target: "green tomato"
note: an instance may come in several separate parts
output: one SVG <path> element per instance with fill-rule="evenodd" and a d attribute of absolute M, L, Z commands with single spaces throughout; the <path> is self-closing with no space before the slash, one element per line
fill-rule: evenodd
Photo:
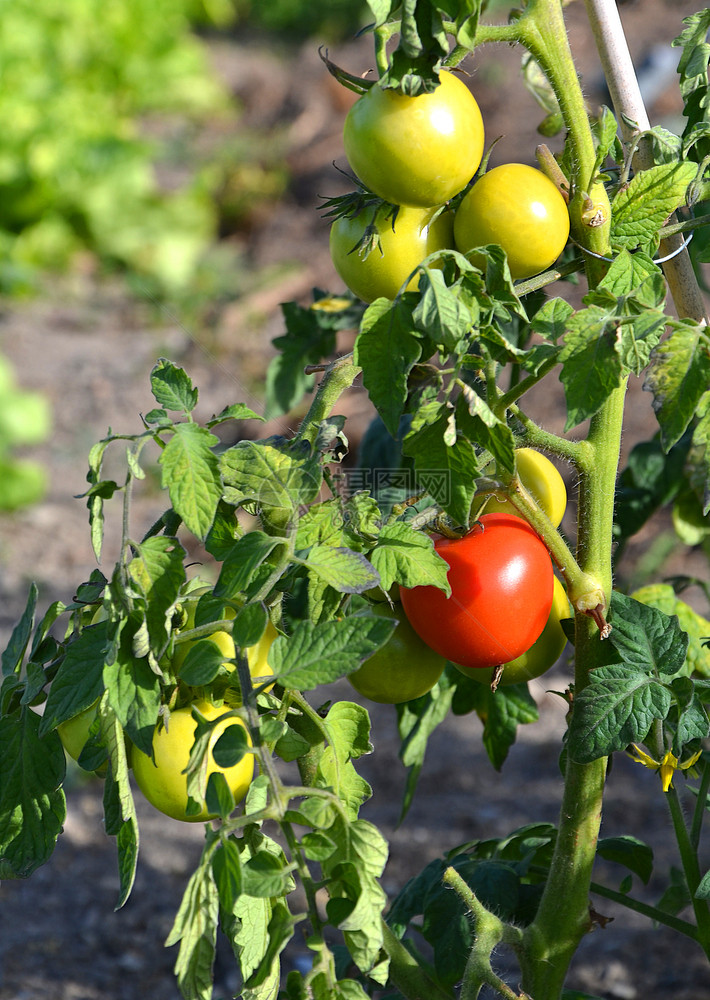
<path fill-rule="evenodd" d="M 565 647 L 567 639 L 560 623 L 562 619 L 571 618 L 572 612 L 563 584 L 555 576 L 553 584 L 553 600 L 548 620 L 540 636 L 527 651 L 504 665 L 499 684 L 503 686 L 526 682 L 543 674 L 556 663 Z M 470 668 L 454 664 L 460 672 L 477 681 L 490 685 L 493 678 L 493 668 L 484 669 Z"/>
<path fill-rule="evenodd" d="M 499 244 L 506 252 L 511 275 L 514 280 L 528 278 L 550 267 L 565 247 L 569 234 L 569 216 L 565 200 L 553 182 L 539 170 L 526 164 L 508 163 L 494 168 L 482 175 L 462 199 L 454 218 L 454 236 L 457 249 L 478 266 L 484 267 L 485 258 L 471 253 L 475 248 L 490 244 Z"/>
<path fill-rule="evenodd" d="M 96 718 L 99 701 L 98 698 L 93 704 L 76 715 L 57 726 L 57 731 L 65 751 L 74 760 L 78 762 L 82 752 L 89 738 L 91 726 Z M 108 765 L 105 761 L 94 773 L 100 776 L 104 776 L 107 770 Z"/>
<path fill-rule="evenodd" d="M 156 727 L 152 744 L 154 760 L 134 745 L 131 749 L 131 762 L 136 782 L 144 796 L 156 809 L 173 818 L 187 822 L 202 822 L 213 818 L 203 801 L 200 813 L 188 815 L 186 811 L 188 802 L 186 770 L 194 740 L 196 725 L 189 705 L 171 712 L 167 726 L 161 724 Z M 254 774 L 254 756 L 249 752 L 236 764 L 227 768 L 219 767 L 211 755 L 215 745 L 225 729 L 232 725 L 244 725 L 239 718 L 231 717 L 218 724 L 211 732 L 209 744 L 207 775 L 218 772 L 223 774 L 236 802 L 242 801 L 248 790 Z M 205 702 L 196 702 L 196 708 L 209 720 L 217 718 L 227 710 Z"/>
<path fill-rule="evenodd" d="M 330 254 L 337 273 L 351 291 L 362 300 L 369 303 L 380 297 L 392 299 L 400 292 L 412 273 L 427 256 L 440 250 L 453 247 L 451 214 L 444 212 L 433 218 L 437 210 L 401 206 L 394 216 L 392 205 L 385 205 L 376 211 L 369 208 L 352 218 L 340 217 L 333 222 L 330 232 Z M 360 249 L 362 239 L 369 225 L 374 225 L 377 235 L 376 244 L 366 253 Z M 407 289 L 415 290 L 419 283 L 419 272 L 407 283 Z"/>
<path fill-rule="evenodd" d="M 484 127 L 478 104 L 465 83 L 451 72 L 440 72 L 438 85 L 433 92 L 411 97 L 375 84 L 351 106 L 345 122 L 343 138 L 346 155 L 352 168 L 361 181 L 384 200 L 394 204 L 430 207 L 443 204 L 464 188 L 478 169 L 484 149 Z"/>
<path fill-rule="evenodd" d="M 348 676 L 348 680 L 359 693 L 376 703 L 395 704 L 412 700 L 426 694 L 436 684 L 446 664 L 446 660 L 423 642 L 411 626 L 399 604 L 392 607 L 381 602 L 370 610 L 375 615 L 396 620 L 398 624 L 389 641 L 365 661 L 359 669 Z"/>
<path fill-rule="evenodd" d="M 546 456 L 532 448 L 520 448 L 515 451 L 516 469 L 522 485 L 530 492 L 541 508 L 556 528 L 561 523 L 567 504 L 567 496 L 565 484 L 558 470 Z M 511 501 L 504 496 L 494 493 L 477 495 L 476 500 L 480 501 L 485 495 L 486 499 L 484 513 L 502 512 L 521 516 Z"/>

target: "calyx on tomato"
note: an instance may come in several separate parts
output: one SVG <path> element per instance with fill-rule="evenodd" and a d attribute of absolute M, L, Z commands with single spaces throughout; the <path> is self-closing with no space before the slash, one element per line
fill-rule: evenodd
<path fill-rule="evenodd" d="M 541 634 L 529 649 L 503 666 L 500 676 L 495 678 L 497 684 L 503 686 L 527 682 L 542 675 L 558 661 L 567 643 L 567 637 L 561 625 L 561 620 L 570 618 L 572 614 L 571 607 L 562 583 L 555 576 L 553 588 L 553 599 L 548 620 Z M 472 669 L 456 664 L 452 664 L 462 673 L 478 682 L 491 685 L 494 681 L 494 669 Z"/>
<path fill-rule="evenodd" d="M 146 799 L 158 810 L 175 819 L 187 822 L 201 822 L 214 818 L 203 801 L 197 814 L 187 814 L 188 797 L 186 768 L 188 764 L 197 724 L 192 714 L 191 705 L 171 711 L 167 725 L 159 723 L 155 730 L 152 743 L 154 760 L 134 745 L 131 749 L 131 762 L 136 782 Z M 211 732 L 208 751 L 207 776 L 216 772 L 222 773 L 237 804 L 244 798 L 252 781 L 254 769 L 254 756 L 249 752 L 232 767 L 223 768 L 216 763 L 213 756 L 214 746 L 227 728 L 236 725 L 246 728 L 240 718 L 229 717 L 215 726 Z M 213 720 L 222 715 L 228 709 L 217 707 L 201 700 L 195 706 L 206 719 Z"/>
<path fill-rule="evenodd" d="M 420 697 L 432 689 L 444 670 L 446 660 L 423 642 L 412 627 L 399 603 L 393 607 L 385 603 L 379 603 L 370 610 L 371 614 L 396 620 L 398 624 L 387 643 L 366 660 L 358 670 L 348 676 L 348 680 L 357 691 L 372 701 L 385 704 L 398 704 Z"/>
<path fill-rule="evenodd" d="M 432 92 L 410 97 L 375 84 L 352 105 L 345 120 L 343 138 L 346 155 L 352 168 L 360 180 L 383 199 L 394 204 L 429 207 L 443 204 L 464 188 L 478 169 L 484 149 L 484 127 L 478 104 L 465 83 L 451 72 L 440 72 L 438 85 Z"/>
<path fill-rule="evenodd" d="M 438 214 L 435 208 L 400 207 L 382 204 L 379 208 L 367 207 L 354 216 L 341 215 L 332 223 L 329 242 L 331 257 L 337 273 L 353 294 L 368 303 L 380 297 L 394 299 L 423 260 L 437 251 L 453 247 L 452 215 L 447 212 Z M 406 285 L 407 290 L 417 290 L 420 276 L 417 272 Z"/>
<path fill-rule="evenodd" d="M 526 521 L 511 514 L 493 513 L 484 515 L 464 537 L 458 539 L 440 538 L 435 541 L 435 550 L 450 565 L 447 576 L 451 589 L 450 597 L 431 585 L 400 589 L 402 604 L 408 619 L 423 641 L 441 655 L 455 663 L 472 668 L 487 668 L 506 663 L 525 652 L 541 634 L 549 616 L 553 594 L 553 570 L 550 556 L 543 542 Z"/>
<path fill-rule="evenodd" d="M 559 526 L 566 510 L 567 496 L 565 484 L 558 470 L 546 456 L 532 448 L 523 447 L 515 450 L 516 471 L 522 484 L 537 502 L 555 527 Z M 486 494 L 483 510 L 486 513 L 500 512 L 520 515 L 510 500 L 502 493 Z M 485 497 L 481 494 L 475 498 L 479 502 Z"/>

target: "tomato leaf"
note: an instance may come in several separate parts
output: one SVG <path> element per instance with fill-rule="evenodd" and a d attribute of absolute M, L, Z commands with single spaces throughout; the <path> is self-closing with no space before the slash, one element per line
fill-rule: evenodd
<path fill-rule="evenodd" d="M 567 405 L 567 416 L 565 431 L 569 430 L 596 413 L 613 391 L 620 386 L 623 376 L 623 365 L 616 349 L 616 335 L 619 321 L 617 316 L 597 306 L 591 306 L 576 313 L 568 319 L 568 330 L 560 356 L 562 369 L 559 376 L 564 388 Z"/>
<path fill-rule="evenodd" d="M 24 707 L 10 715 L 0 716 L 0 758 L 3 762 L 3 775 L 0 784 L 0 879 L 27 878 L 50 857 L 66 816 L 66 801 L 61 785 L 65 774 L 65 757 L 59 737 L 50 731 L 44 738 L 39 733 L 40 717 L 28 707 Z"/>
<path fill-rule="evenodd" d="M 351 616 L 345 619 L 325 622 L 315 625 L 308 621 L 297 621 L 290 637 L 279 636 L 270 648 L 269 661 L 280 684 L 287 688 L 304 691 L 336 680 L 354 671 L 377 649 L 388 640 L 396 624 L 391 620 L 373 616 Z"/>
<path fill-rule="evenodd" d="M 606 860 L 622 865 L 639 877 L 644 884 L 648 884 L 650 878 L 653 873 L 653 849 L 646 844 L 633 836 L 625 835 L 600 839 L 597 845 L 597 854 Z"/>
<path fill-rule="evenodd" d="M 190 413 L 197 404 L 198 394 L 185 370 L 164 358 L 160 358 L 152 370 L 150 378 L 152 392 L 158 404 L 169 410 Z"/>
<path fill-rule="evenodd" d="M 260 441 L 241 441 L 220 456 L 220 469 L 225 486 L 224 497 L 230 503 L 236 505 L 246 502 L 258 503 L 262 508 L 273 508 L 289 512 L 294 511 L 299 505 L 312 503 L 317 496 L 322 482 L 322 472 L 318 457 L 307 442 L 276 437 Z"/>
<path fill-rule="evenodd" d="M 405 453 L 413 458 L 418 478 L 426 489 L 457 523 L 467 525 L 475 489 L 475 480 L 479 470 L 475 449 L 469 440 L 458 432 L 453 411 L 444 403 L 432 402 L 421 407 L 413 420 L 410 432 L 405 437 L 403 447 Z"/>
<path fill-rule="evenodd" d="M 513 684 L 508 686 L 500 687 L 494 692 L 484 685 L 480 685 L 486 694 L 485 705 L 485 720 L 483 730 L 483 744 L 490 760 L 495 769 L 500 771 L 511 747 L 516 739 L 518 725 L 536 722 L 539 716 L 536 704 L 526 684 Z"/>
<path fill-rule="evenodd" d="M 144 599 L 144 607 L 151 651 L 156 660 L 163 652 L 168 640 L 166 621 L 167 614 L 176 601 L 185 577 L 184 559 L 185 551 L 177 538 L 163 535 L 146 539 L 135 547 L 135 555 L 128 565 L 128 572 Z"/>
<path fill-rule="evenodd" d="M 450 668 L 447 667 L 439 681 L 429 693 L 412 701 L 396 705 L 398 729 L 401 742 L 399 755 L 405 767 L 409 767 L 398 823 L 402 823 L 413 801 L 419 776 L 424 763 L 428 739 L 437 727 L 446 717 L 450 709 L 455 688 L 450 676 Z"/>
<path fill-rule="evenodd" d="M 697 172 L 696 164 L 689 162 L 677 162 L 656 165 L 635 175 L 626 187 L 617 194 L 613 202 L 612 227 L 611 240 L 617 245 L 632 249 L 639 246 L 648 246 L 652 244 L 660 228 L 675 209 L 684 203 L 687 189 Z"/>
<path fill-rule="evenodd" d="M 705 325 L 687 319 L 675 321 L 671 335 L 656 348 L 652 356 L 644 387 L 654 393 L 653 407 L 661 429 L 661 438 L 666 451 L 678 441 L 688 426 L 710 382 L 710 342 Z"/>
<path fill-rule="evenodd" d="M 212 868 L 209 862 L 208 849 L 214 833 L 207 841 L 200 864 L 190 877 L 176 917 L 165 943 L 167 948 L 179 943 L 179 950 L 175 966 L 175 971 L 182 995 L 193 1000 L 209 1000 L 212 996 L 212 971 L 216 950 L 216 939 L 219 911 L 219 897 Z"/>
<path fill-rule="evenodd" d="M 683 668 L 689 638 L 681 629 L 676 616 L 670 617 L 658 609 L 644 604 L 614 590 L 611 602 L 611 619 L 613 626 L 610 641 L 625 664 L 647 672 L 653 671 L 657 676 L 674 676 Z"/>
<path fill-rule="evenodd" d="M 412 312 L 412 296 L 405 296 L 393 302 L 383 298 L 375 300 L 365 312 L 353 352 L 353 362 L 363 368 L 363 382 L 373 403 L 391 434 L 396 435 L 407 395 L 407 377 L 421 356 L 421 346 Z"/>
<path fill-rule="evenodd" d="M 168 490 L 172 505 L 190 531 L 200 540 L 204 540 L 213 522 L 222 493 L 218 462 L 211 447 L 219 443 L 219 439 L 204 427 L 192 422 L 176 424 L 173 433 L 158 459 L 162 469 L 162 486 Z"/>
<path fill-rule="evenodd" d="M 449 564 L 435 551 L 433 541 L 429 535 L 414 530 L 406 523 L 396 521 L 383 527 L 375 547 L 369 555 L 372 564 L 380 575 L 380 587 L 387 592 L 395 581 L 406 587 L 425 585 L 436 586 L 449 596 L 451 591 L 447 576 Z"/>
<path fill-rule="evenodd" d="M 107 834 L 116 837 L 117 842 L 120 889 L 116 909 L 122 907 L 128 899 L 134 883 L 137 865 L 139 845 L 139 830 L 130 781 L 125 738 L 123 729 L 108 702 L 108 696 L 104 695 L 98 710 L 101 720 L 101 735 L 109 753 L 110 765 L 104 788 L 104 821 Z"/>
<path fill-rule="evenodd" d="M 34 582 L 30 584 L 26 605 L 19 620 L 13 629 L 8 644 L 2 653 L 1 664 L 3 677 L 19 673 L 32 632 L 38 595 L 38 586 Z"/>
<path fill-rule="evenodd" d="M 710 10 L 706 9 L 685 17 L 683 22 L 686 26 L 681 34 L 671 44 L 682 48 L 677 70 L 680 78 L 680 88 L 684 103 L 683 113 L 686 119 L 683 139 L 690 145 L 695 135 L 699 136 L 701 142 L 692 148 L 692 158 L 699 162 L 708 154 L 708 135 L 707 130 L 710 125 L 710 110 L 707 99 L 708 83 L 708 61 L 710 53 L 710 45 L 707 40 L 707 33 L 710 26 Z"/>
<path fill-rule="evenodd" d="M 688 643 L 685 662 L 681 672 L 687 675 L 695 674 L 704 678 L 710 678 L 710 649 L 706 643 L 710 633 L 710 621 L 699 614 L 689 605 L 677 597 L 672 586 L 668 584 L 654 584 L 641 588 L 632 594 L 633 599 L 656 608 L 670 617 L 676 616 L 681 627 L 688 637 Z"/>
<path fill-rule="evenodd" d="M 270 536 L 260 531 L 256 530 L 247 533 L 236 541 L 224 558 L 214 590 L 214 596 L 231 599 L 246 591 L 255 573 L 276 548 L 284 544 L 282 539 Z"/>
<path fill-rule="evenodd" d="M 100 696 L 104 688 L 103 673 L 105 663 L 112 647 L 112 636 L 108 635 L 109 623 L 105 621 L 84 628 L 74 641 L 67 645 L 65 655 L 52 682 L 40 725 L 40 735 L 44 736 L 58 725 L 87 708 Z"/>
<path fill-rule="evenodd" d="M 147 658 L 134 656 L 131 626 L 123 629 L 115 659 L 103 665 L 103 683 L 108 692 L 110 704 L 132 742 L 147 755 L 152 756 L 152 741 L 161 703 L 161 693 L 159 677 L 151 668 Z"/>
<path fill-rule="evenodd" d="M 380 576 L 364 555 L 343 546 L 335 547 L 323 545 L 314 545 L 309 551 L 304 563 L 309 572 L 315 574 L 340 593 L 359 594 L 368 589 L 380 585 Z"/>
<path fill-rule="evenodd" d="M 419 282 L 420 298 L 411 316 L 421 332 L 446 351 L 453 351 L 458 341 L 470 331 L 473 321 L 471 313 L 460 296 L 458 287 L 448 287 L 441 271 L 435 268 L 426 268 Z"/>

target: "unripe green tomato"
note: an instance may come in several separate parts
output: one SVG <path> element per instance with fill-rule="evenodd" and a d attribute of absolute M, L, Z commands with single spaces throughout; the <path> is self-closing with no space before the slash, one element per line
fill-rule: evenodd
<path fill-rule="evenodd" d="M 555 576 L 553 586 L 553 599 L 548 621 L 540 636 L 528 650 L 513 660 L 504 665 L 499 684 L 503 686 L 526 682 L 540 676 L 553 666 L 559 658 L 568 640 L 559 621 L 572 617 L 572 612 L 566 592 L 561 582 Z M 461 673 L 479 682 L 490 685 L 492 681 L 494 672 L 492 668 L 483 669 L 469 668 L 454 664 Z"/>
<path fill-rule="evenodd" d="M 364 662 L 358 670 L 348 676 L 348 680 L 358 692 L 372 701 L 385 704 L 394 704 L 410 701 L 423 695 L 432 689 L 441 675 L 447 661 L 423 642 L 416 633 L 407 619 L 401 605 L 390 606 L 381 602 L 370 610 L 375 615 L 396 620 L 398 625 L 387 643 Z"/>
<path fill-rule="evenodd" d="M 71 758 L 78 762 L 81 753 L 89 737 L 89 731 L 96 716 L 99 702 L 98 698 L 93 704 L 76 715 L 57 726 L 57 731 L 65 750 Z M 106 763 L 95 773 L 104 774 L 107 768 Z"/>
<path fill-rule="evenodd" d="M 506 252 L 511 275 L 514 280 L 528 278 L 549 268 L 557 259 L 567 243 L 570 225 L 566 202 L 553 182 L 539 170 L 526 164 L 510 163 L 493 168 L 480 177 L 462 199 L 454 219 L 455 247 L 477 266 L 484 267 L 485 258 L 471 253 L 472 249 L 489 244 L 499 244 Z"/>
<path fill-rule="evenodd" d="M 516 467 L 521 483 L 537 502 L 556 528 L 561 523 L 567 504 L 567 495 L 564 480 L 555 466 L 546 456 L 532 448 L 518 448 L 515 453 Z M 488 494 L 484 509 L 485 513 L 501 512 L 522 516 L 511 501 L 501 494 Z M 479 495 L 476 499 L 482 500 L 484 495 Z"/>
<path fill-rule="evenodd" d="M 186 769 L 194 739 L 196 723 L 191 713 L 191 705 L 171 711 L 167 726 L 156 726 L 152 744 L 155 762 L 134 745 L 131 749 L 131 761 L 136 782 L 146 799 L 158 810 L 175 819 L 187 822 L 203 822 L 214 817 L 202 802 L 200 813 L 187 815 L 186 810 L 188 802 Z M 212 756 L 214 746 L 225 730 L 232 725 L 244 725 L 239 718 L 231 717 L 213 728 L 209 741 L 207 776 L 215 772 L 222 772 L 236 802 L 240 802 L 246 795 L 254 774 L 254 756 L 248 752 L 235 766 L 223 768 L 216 764 Z M 215 719 L 226 711 L 207 702 L 198 702 L 195 707 L 209 720 Z"/>
<path fill-rule="evenodd" d="M 478 104 L 465 83 L 451 72 L 440 72 L 438 85 L 433 92 L 412 96 L 402 95 L 395 90 L 374 85 L 353 104 L 345 120 L 343 138 L 346 155 L 352 168 L 361 181 L 384 200 L 394 204 L 429 207 L 443 204 L 464 188 L 478 169 L 484 149 L 484 127 Z"/>
<path fill-rule="evenodd" d="M 374 224 L 379 235 L 379 246 L 373 248 L 363 257 L 358 247 L 368 225 L 373 222 L 373 209 L 367 209 L 353 218 L 339 217 L 333 222 L 330 232 L 330 253 L 336 271 L 353 294 L 368 303 L 380 297 L 394 299 L 412 273 L 425 258 L 436 251 L 454 247 L 451 214 L 444 212 L 433 218 L 437 210 L 433 208 L 400 207 L 394 218 L 390 215 L 393 206 L 382 206 L 374 216 Z M 416 273 L 407 286 L 408 291 L 418 288 L 420 274 Z"/>

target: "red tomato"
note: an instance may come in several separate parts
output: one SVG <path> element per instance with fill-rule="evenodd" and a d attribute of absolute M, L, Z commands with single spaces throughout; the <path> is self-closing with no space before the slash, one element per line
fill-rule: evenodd
<path fill-rule="evenodd" d="M 400 588 L 402 605 L 412 626 L 427 645 L 451 661 L 472 668 L 487 668 L 509 662 L 528 650 L 541 634 L 549 617 L 553 595 L 553 572 L 550 556 L 543 542 L 526 521 L 509 513 L 484 514 L 467 535 L 459 539 L 440 538 L 435 543 L 436 550 L 449 564 L 448 579 L 452 592 L 450 598 L 434 586 L 421 586 L 410 589 Z"/>

